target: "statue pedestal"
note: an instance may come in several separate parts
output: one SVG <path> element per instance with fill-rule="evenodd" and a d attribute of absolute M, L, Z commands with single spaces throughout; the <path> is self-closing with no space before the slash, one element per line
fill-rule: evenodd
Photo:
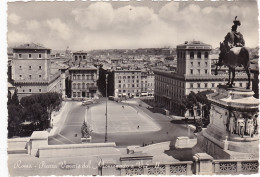
<path fill-rule="evenodd" d="M 253 91 L 240 88 L 229 88 L 225 86 L 220 85 L 214 93 L 208 95 L 208 98 L 211 102 L 210 118 L 210 122 L 206 129 L 204 129 L 198 134 L 197 145 L 193 149 L 193 153 L 203 152 L 207 153 L 216 159 L 223 159 L 221 158 L 229 159 L 258 158 L 259 154 L 259 147 L 258 149 L 259 142 L 259 138 L 256 124 L 257 124 L 259 118 L 254 116 L 258 111 L 259 100 L 253 97 L 254 93 Z"/>
<path fill-rule="evenodd" d="M 91 139 L 92 139 L 90 135 L 89 137 L 85 138 L 86 137 L 81 138 L 81 140 L 82 144 L 91 143 Z"/>

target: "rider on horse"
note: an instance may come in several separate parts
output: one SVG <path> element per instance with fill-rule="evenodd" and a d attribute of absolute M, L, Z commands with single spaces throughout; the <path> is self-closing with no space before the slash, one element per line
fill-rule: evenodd
<path fill-rule="evenodd" d="M 234 21 L 233 22 L 234 24 L 231 29 L 231 33 L 230 31 L 225 37 L 224 42 L 225 46 L 227 46 L 228 51 L 227 51 L 228 53 L 230 49 L 234 47 L 242 47 L 246 44 L 245 43 L 243 36 L 240 32 L 237 32 L 237 27 L 241 25 L 240 21 L 235 19 L 237 19 L 237 16 L 236 16 Z M 219 58 L 219 60 L 217 64 L 215 65 L 219 66 L 222 66 L 223 64 L 223 58 Z"/>

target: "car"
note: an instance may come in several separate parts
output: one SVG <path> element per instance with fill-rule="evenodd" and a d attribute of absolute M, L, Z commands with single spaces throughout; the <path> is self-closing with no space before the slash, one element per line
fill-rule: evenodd
<path fill-rule="evenodd" d="M 88 105 L 93 103 L 93 101 L 91 100 L 87 100 L 82 102 L 82 106 Z"/>

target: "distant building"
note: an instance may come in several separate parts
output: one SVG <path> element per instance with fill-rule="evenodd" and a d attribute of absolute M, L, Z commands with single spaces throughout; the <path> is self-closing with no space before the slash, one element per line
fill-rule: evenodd
<path fill-rule="evenodd" d="M 84 67 L 73 67 L 69 69 L 69 75 L 70 75 L 69 79 L 70 87 L 71 87 L 70 91 L 71 93 L 66 95 L 70 95 L 72 99 L 73 98 L 93 98 L 96 96 L 97 88 L 97 68 L 96 68 L 93 66 L 88 66 Z"/>
<path fill-rule="evenodd" d="M 182 114 L 183 112 L 180 108 L 180 103 L 183 97 L 188 94 L 192 91 L 196 93 L 198 92 L 216 88 L 218 84 L 223 84 L 224 81 L 227 81 L 228 77 L 227 73 L 216 75 L 211 75 L 211 45 L 205 44 L 199 41 L 191 41 L 177 46 L 177 68 L 176 72 L 169 71 L 165 71 L 157 69 L 154 70 L 155 78 L 155 102 L 159 105 L 164 107 L 172 112 Z M 244 74 L 239 74 L 239 72 L 236 76 L 236 86 L 242 87 L 246 87 L 247 81 L 247 76 Z"/>
<path fill-rule="evenodd" d="M 114 92 L 115 97 L 126 97 L 137 96 L 139 97 L 141 93 L 141 70 L 115 70 L 114 73 L 114 86 L 115 94 Z"/>
<path fill-rule="evenodd" d="M 142 71 L 141 74 L 141 96 L 154 96 L 154 73 L 151 71 Z"/>
<path fill-rule="evenodd" d="M 83 51 L 79 51 L 77 52 L 73 52 L 72 57 L 72 64 L 78 66 L 79 66 L 79 65 L 82 60 L 86 60 L 87 58 L 87 52 Z"/>
<path fill-rule="evenodd" d="M 55 73 L 51 73 L 51 62 L 50 57 L 51 49 L 46 48 L 37 44 L 32 43 L 30 44 L 26 44 L 18 46 L 13 48 L 13 60 L 11 61 L 12 73 L 11 71 L 12 77 L 12 81 L 18 92 L 18 97 L 20 98 L 24 96 L 28 96 L 32 94 L 51 92 L 61 92 L 61 83 L 60 72 Z"/>

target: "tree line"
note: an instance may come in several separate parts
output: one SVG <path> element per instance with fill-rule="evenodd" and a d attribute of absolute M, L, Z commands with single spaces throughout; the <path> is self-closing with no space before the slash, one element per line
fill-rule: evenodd
<path fill-rule="evenodd" d="M 53 110 L 59 110 L 62 102 L 62 98 L 61 94 L 55 92 L 36 94 L 24 97 L 19 101 L 16 90 L 12 98 L 10 94 L 8 96 L 8 101 L 7 105 L 8 111 L 8 138 L 15 136 L 30 136 L 33 131 L 38 130 L 40 131 L 48 129 L 50 126 L 51 114 Z"/>

